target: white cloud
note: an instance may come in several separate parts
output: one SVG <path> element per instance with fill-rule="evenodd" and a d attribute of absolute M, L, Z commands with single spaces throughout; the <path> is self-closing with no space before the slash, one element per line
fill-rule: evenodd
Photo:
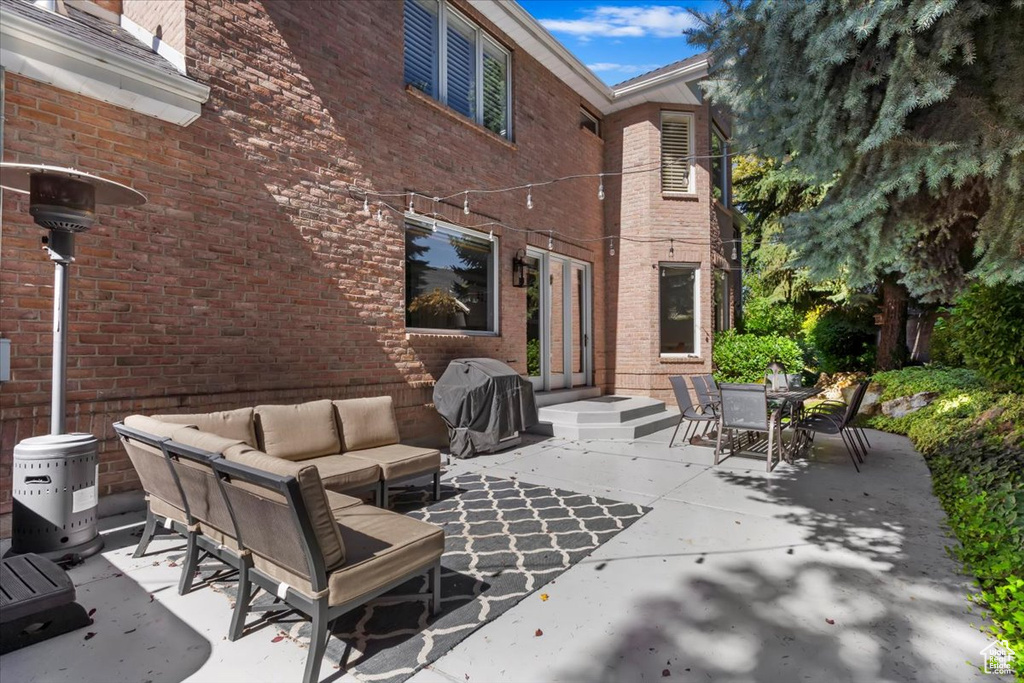
<path fill-rule="evenodd" d="M 585 65 L 592 71 L 596 72 L 637 73 L 643 73 L 657 68 L 661 65 L 653 64 L 648 64 L 638 65 L 602 62 Z"/>
<path fill-rule="evenodd" d="M 550 31 L 578 36 L 595 37 L 641 37 L 650 36 L 662 38 L 675 37 L 682 37 L 683 30 L 693 27 L 697 21 L 682 7 L 678 6 L 599 6 L 585 11 L 580 19 L 542 19 L 541 24 Z"/>

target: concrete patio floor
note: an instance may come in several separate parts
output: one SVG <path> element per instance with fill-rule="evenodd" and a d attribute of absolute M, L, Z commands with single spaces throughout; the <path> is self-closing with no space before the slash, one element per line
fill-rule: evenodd
<path fill-rule="evenodd" d="M 647 515 L 542 589 L 550 598 L 542 602 L 539 591 L 479 630 L 410 680 L 419 683 L 482 681 L 928 681 L 1001 680 L 979 672 L 981 650 L 991 641 L 978 629 L 984 622 L 965 599 L 972 587 L 944 550 L 943 514 L 931 491 L 927 466 L 903 437 L 870 432 L 874 449 L 858 476 L 837 440 L 820 439 L 809 457 L 765 473 L 763 459 L 733 456 L 714 468 L 710 449 L 667 445 L 671 429 L 638 440 L 578 442 L 529 436 L 516 450 L 450 464 L 448 476 L 474 471 L 651 506 Z M 274 643 L 275 629 L 267 626 L 231 644 L 225 638 L 231 611 L 227 599 L 207 589 L 177 596 L 178 570 L 159 552 L 183 546 L 171 536 L 158 539 L 145 559 L 131 559 L 141 513 L 103 519 L 107 545 L 103 553 L 71 571 L 83 606 L 96 609 L 93 627 L 49 641 L 0 658 L 5 681 L 292 681 L 300 679 L 306 651 L 288 639 Z M 320 680 L 355 680 L 325 663 Z"/>

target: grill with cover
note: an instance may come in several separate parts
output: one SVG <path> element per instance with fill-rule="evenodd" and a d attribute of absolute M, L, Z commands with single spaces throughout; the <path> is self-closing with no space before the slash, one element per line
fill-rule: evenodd
<path fill-rule="evenodd" d="M 433 398 L 436 409 L 448 427 L 451 455 L 457 458 L 467 458 L 513 445 L 508 439 L 538 423 L 532 385 L 506 364 L 496 360 L 484 358 L 453 359 L 434 387 Z"/>

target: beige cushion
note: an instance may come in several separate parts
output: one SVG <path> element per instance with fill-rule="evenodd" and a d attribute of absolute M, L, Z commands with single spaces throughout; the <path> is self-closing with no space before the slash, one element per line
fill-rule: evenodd
<path fill-rule="evenodd" d="M 344 452 L 398 443 L 400 439 L 399 429 L 394 414 L 391 396 L 376 397 L 333 401 L 341 429 Z"/>
<path fill-rule="evenodd" d="M 213 433 L 226 438 L 236 439 L 255 447 L 257 443 L 253 418 L 253 408 L 249 407 L 235 410 L 196 414 L 155 415 L 155 419 L 166 422 L 195 425 L 200 430 Z"/>
<path fill-rule="evenodd" d="M 257 406 L 255 410 L 259 448 L 271 456 L 293 460 L 300 460 L 339 452 L 341 448 L 331 402 L 327 399 L 295 405 L 271 405 Z"/>
<path fill-rule="evenodd" d="M 177 431 L 187 428 L 197 429 L 197 426 L 193 423 L 186 424 L 182 423 L 168 423 L 149 417 L 141 415 L 132 415 L 125 418 L 123 422 L 125 426 L 151 435 L 155 437 L 172 438 Z"/>
<path fill-rule="evenodd" d="M 444 531 L 437 526 L 369 505 L 360 505 L 341 510 L 335 515 L 347 552 L 346 563 L 328 574 L 329 604 L 334 606 L 357 599 L 398 579 L 418 575 L 440 559 L 444 549 Z M 310 597 L 320 597 L 323 593 L 314 593 L 309 581 L 266 559 L 254 555 L 254 564 L 264 572 Z"/>
<path fill-rule="evenodd" d="M 172 436 L 175 442 L 215 454 L 221 454 L 227 449 L 240 446 L 247 447 L 241 440 L 222 437 L 217 434 L 195 429 L 180 429 Z"/>
<path fill-rule="evenodd" d="M 173 520 L 183 524 L 187 524 L 186 517 L 184 511 L 176 507 L 170 503 L 156 496 L 151 495 L 147 497 L 150 511 L 155 515 Z"/>
<path fill-rule="evenodd" d="M 378 464 L 382 470 L 382 479 L 387 480 L 394 480 L 421 474 L 433 473 L 439 471 L 441 463 L 440 452 L 435 449 L 423 448 L 401 444 L 393 444 L 346 453 L 344 457 L 364 460 Z"/>
<path fill-rule="evenodd" d="M 317 467 L 325 487 L 331 490 L 342 492 L 352 490 L 364 489 L 372 486 L 380 481 L 381 473 L 380 467 L 375 463 L 362 459 L 353 458 L 346 455 L 336 454 L 303 461 L 302 465 L 313 465 Z"/>
<path fill-rule="evenodd" d="M 329 507 L 334 514 L 341 510 L 359 505 L 364 503 L 360 499 L 333 491 L 327 490 L 326 495 Z"/>

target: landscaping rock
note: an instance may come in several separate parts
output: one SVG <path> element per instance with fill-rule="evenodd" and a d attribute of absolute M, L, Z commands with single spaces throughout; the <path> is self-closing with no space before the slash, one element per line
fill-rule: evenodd
<path fill-rule="evenodd" d="M 1001 416 L 1005 411 L 1004 407 L 996 405 L 984 411 L 975 418 L 974 423 L 975 426 L 979 426 Z"/>
<path fill-rule="evenodd" d="M 883 389 L 881 385 L 875 382 L 871 382 L 868 387 L 863 398 L 859 413 L 860 415 L 871 416 L 877 415 L 880 411 L 880 401 Z"/>
<path fill-rule="evenodd" d="M 921 392 L 909 397 L 902 397 L 881 403 L 881 412 L 888 417 L 896 418 L 900 418 L 917 411 L 933 402 L 939 396 L 939 392 Z"/>

